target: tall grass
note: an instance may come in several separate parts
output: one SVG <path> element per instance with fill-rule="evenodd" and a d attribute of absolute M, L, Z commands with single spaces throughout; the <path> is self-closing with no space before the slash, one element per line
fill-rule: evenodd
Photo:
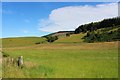
<path fill-rule="evenodd" d="M 3 66 L 3 77 L 8 78 L 13 77 L 26 78 L 24 77 L 31 78 L 72 78 L 113 78 L 117 78 L 118 76 L 118 50 L 117 52 L 118 47 L 117 42 L 110 42 L 106 43 L 94 43 L 86 44 L 88 43 L 80 44 L 42 44 L 38 46 L 26 48 L 4 48 L 3 51 L 10 55 L 10 57 L 16 58 L 17 57 L 21 55 L 23 56 L 24 60 L 24 67 L 21 69 L 16 66 L 8 65 L 6 63 L 4 68 Z M 11 73 L 13 74 L 10 74 Z"/>

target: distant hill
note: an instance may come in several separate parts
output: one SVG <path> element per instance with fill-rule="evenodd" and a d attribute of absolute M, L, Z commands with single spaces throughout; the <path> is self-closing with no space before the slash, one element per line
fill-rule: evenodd
<path fill-rule="evenodd" d="M 116 41 L 120 41 L 120 17 L 115 17 L 117 18 L 112 18 L 101 20 L 103 21 L 88 23 L 90 24 L 81 25 L 77 28 L 76 28 L 74 32 L 76 34 L 74 34 L 69 37 L 63 37 L 56 40 L 55 43 L 58 42 L 60 43 L 61 42 L 65 43 L 70 42 L 90 42 L 88 43 L 95 42 L 105 42 Z"/>
<path fill-rule="evenodd" d="M 114 18 L 104 19 L 104 20 L 97 22 L 92 22 L 88 24 L 81 25 L 77 28 L 75 30 L 75 34 L 78 34 L 82 32 L 86 33 L 88 31 L 92 32 L 93 31 L 97 30 L 98 29 L 111 27 L 118 26 L 120 25 L 120 17 L 116 17 Z"/>
<path fill-rule="evenodd" d="M 120 41 L 120 25 L 118 26 L 117 26 L 105 28 L 98 29 L 94 31 L 90 31 L 92 32 L 88 31 L 87 34 L 83 37 L 84 41 L 85 42 L 90 42 L 88 43 L 95 42 L 107 42 L 116 41 Z"/>
<path fill-rule="evenodd" d="M 61 36 L 66 37 L 67 35 L 74 34 L 74 31 L 61 31 L 57 32 L 53 34 L 52 35 L 52 36 L 56 36 L 61 37 Z"/>
<path fill-rule="evenodd" d="M 42 36 L 46 38 L 49 43 L 50 41 L 50 43 L 55 41 L 59 39 L 61 37 L 67 37 L 71 35 L 72 34 L 74 34 L 74 31 L 58 31 L 60 32 L 56 32 L 48 35 Z"/>
<path fill-rule="evenodd" d="M 16 38 L 3 38 L 2 41 L 2 45 L 3 49 L 5 47 L 17 47 L 26 46 L 30 46 L 38 44 L 47 42 L 46 39 L 47 38 L 39 37 L 16 37 L 18 38 L 14 37 Z"/>
<path fill-rule="evenodd" d="M 80 25 L 77 29 L 76 27 L 75 31 L 61 31 L 50 34 L 40 37 L 23 37 L 15 38 L 17 37 L 13 38 L 3 38 L 2 41 L 3 48 L 6 47 L 13 47 L 30 46 L 40 44 L 48 42 L 61 43 L 73 43 L 90 42 L 105 42 L 116 41 L 120 41 L 120 17 L 116 17 L 116 18 L 105 19 L 101 21 L 97 22 L 93 22 L 88 24 L 82 25 Z"/>
<path fill-rule="evenodd" d="M 69 35 L 74 34 L 74 31 L 60 31 L 58 32 L 53 33 L 43 36 L 44 37 L 49 36 L 53 36 L 62 37 L 66 37 L 68 33 L 68 35 L 71 34 Z"/>
<path fill-rule="evenodd" d="M 83 33 L 79 33 L 81 34 L 73 34 L 67 37 L 61 37 L 53 43 L 79 43 L 83 42 L 84 39 L 81 38 L 83 37 L 87 34 Z"/>

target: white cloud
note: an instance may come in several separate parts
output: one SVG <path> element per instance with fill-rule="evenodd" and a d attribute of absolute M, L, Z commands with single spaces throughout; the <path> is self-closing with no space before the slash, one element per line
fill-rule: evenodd
<path fill-rule="evenodd" d="M 51 32 L 61 31 L 68 30 L 74 30 L 80 25 L 88 23 L 102 20 L 102 19 L 114 17 L 118 16 L 118 7 L 117 3 L 111 3 L 107 4 L 101 4 L 94 6 L 87 5 L 81 6 L 71 6 L 59 8 L 52 11 L 51 12 L 49 15 L 49 18 L 47 19 L 41 19 L 39 25 L 39 29 L 40 31 Z"/>

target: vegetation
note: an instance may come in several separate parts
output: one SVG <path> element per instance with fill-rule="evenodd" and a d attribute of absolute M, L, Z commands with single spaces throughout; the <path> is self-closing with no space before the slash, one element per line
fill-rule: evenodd
<path fill-rule="evenodd" d="M 51 42 L 49 43 L 53 42 L 59 38 L 56 36 L 52 36 L 48 35 L 50 36 L 46 36 L 48 42 Z"/>
<path fill-rule="evenodd" d="M 85 44 L 79 43 L 75 44 L 71 43 L 67 44 L 43 44 L 36 46 L 35 45 L 31 47 L 21 47 L 3 48 L 3 50 L 4 52 L 9 54 L 10 56 L 11 57 L 15 59 L 20 55 L 22 55 L 24 60 L 24 66 L 22 69 L 14 65 L 4 62 L 3 63 L 3 78 L 117 78 L 118 76 L 118 50 L 117 52 L 118 47 L 117 42 L 110 42 L 106 43 L 83 43 Z M 3 58 L 5 60 L 6 58 L 7 57 Z"/>
<path fill-rule="evenodd" d="M 8 54 L 4 52 L 2 52 L 3 57 L 9 57 L 9 54 Z"/>
<path fill-rule="evenodd" d="M 87 34 L 79 33 L 81 34 L 74 34 L 68 37 L 69 36 L 65 37 L 61 37 L 57 40 L 53 43 L 81 43 L 85 40 L 81 38 L 83 37 Z"/>
<path fill-rule="evenodd" d="M 82 39 L 78 39 L 81 41 L 82 40 L 85 42 L 104 42 L 108 41 L 106 42 L 112 41 L 116 41 L 120 40 L 120 31 L 119 33 L 120 29 L 119 30 L 120 26 L 120 17 L 115 17 L 117 18 L 113 18 L 105 19 L 99 22 L 94 22 L 87 24 L 79 26 L 74 32 L 72 31 L 62 31 L 54 33 L 44 36 L 46 39 L 47 37 L 47 41 L 50 42 L 55 42 L 53 41 L 58 42 L 63 42 L 65 41 L 63 40 L 68 40 L 68 42 L 74 39 L 71 38 L 69 39 L 70 36 L 74 35 L 74 33 L 77 34 L 81 34 L 79 33 L 86 34 Z M 60 35 L 62 35 L 57 33 L 66 33 L 66 36 L 59 37 Z M 56 36 L 52 36 L 54 35 L 56 34 L 58 35 Z M 114 31 L 114 29 L 116 29 L 117 27 L 117 30 Z M 78 37 L 81 38 L 81 36 Z M 63 41 L 61 41 L 62 39 Z"/>
<path fill-rule="evenodd" d="M 101 42 L 112 41 L 116 41 L 120 40 L 120 17 L 116 17 L 118 18 L 104 19 L 103 21 L 91 23 L 79 26 L 75 31 L 76 34 L 83 32 L 83 33 L 87 33 L 87 35 L 83 37 L 84 41 L 87 42 Z M 111 31 L 115 29 L 113 28 L 116 28 L 117 26 L 117 30 L 113 31 Z M 103 29 L 101 31 L 98 29 Z M 111 32 L 108 32 L 109 31 Z"/>
<path fill-rule="evenodd" d="M 87 32 L 87 35 L 83 37 L 84 41 L 87 42 L 104 42 L 108 41 L 106 42 L 115 41 L 119 41 L 120 39 L 120 28 L 118 25 L 117 27 L 113 28 L 115 27 L 105 28 L 95 31 L 89 32 L 91 31 Z M 116 29 L 115 30 L 115 28 L 116 28 Z"/>
<path fill-rule="evenodd" d="M 46 38 L 40 37 L 22 37 L 18 38 L 3 38 L 2 41 L 2 46 L 5 47 L 16 47 L 14 46 L 19 47 L 25 46 L 23 47 L 28 46 L 32 46 L 37 44 L 35 43 L 46 43 L 46 41 L 47 43 Z"/>
<path fill-rule="evenodd" d="M 85 32 L 90 31 L 90 32 L 101 28 L 105 28 L 112 27 L 120 25 L 120 17 L 115 18 L 105 19 L 104 20 L 99 22 L 96 22 L 92 23 L 94 22 L 91 23 L 79 26 L 75 31 L 76 34 L 83 32 Z"/>
<path fill-rule="evenodd" d="M 3 71 L 3 75 L 2 73 L 3 78 L 118 78 L 118 43 L 120 39 L 120 18 L 112 18 L 110 19 L 106 19 L 102 21 L 83 25 L 79 26 L 75 31 L 74 35 L 72 30 L 71 33 L 67 33 L 65 37 L 52 36 L 56 33 L 41 37 L 35 37 L 15 38 L 6 38 L 2 39 L 3 43 L 2 42 L 3 48 L 3 65 L 2 69 Z M 22 55 L 24 60 L 24 65 L 22 69 L 17 66 L 16 64 L 12 64 L 7 61 L 12 58 L 16 60 L 18 56 Z M 98 42 L 96 43 L 91 43 L 93 42 Z M 84 43 L 87 42 L 89 43 Z"/>

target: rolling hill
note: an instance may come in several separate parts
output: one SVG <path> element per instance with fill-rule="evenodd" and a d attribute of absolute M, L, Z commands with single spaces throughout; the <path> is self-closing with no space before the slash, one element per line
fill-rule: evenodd
<path fill-rule="evenodd" d="M 119 38 L 117 33 L 120 28 L 120 26 L 112 26 L 105 28 L 105 27 L 97 29 L 98 30 L 82 32 L 74 34 L 70 34 L 69 31 L 62 31 L 48 35 L 49 37 L 50 35 L 50 39 L 54 38 L 55 36 L 59 38 L 52 43 L 48 43 L 47 41 L 48 41 L 46 37 L 32 37 L 4 38 L 2 40 L 3 50 L 2 48 L 3 58 L 3 66 L 2 70 L 3 72 L 2 74 L 3 78 L 92 78 L 118 78 L 118 43 L 117 41 L 109 42 L 105 42 L 112 36 Z M 17 59 L 21 54 L 24 58 L 24 64 L 23 68 L 19 68 L 16 64 L 18 63 L 13 63 L 9 62 L 10 59 L 17 60 Z M 91 40 L 95 39 L 96 40 L 97 40 L 96 35 L 98 35 L 105 39 L 106 39 L 108 39 L 103 42 L 93 43 L 88 43 L 85 41 L 88 37 Z M 107 36 L 111 36 L 109 37 L 107 38 Z M 89 35 L 87 34 L 90 33 Z"/>
<path fill-rule="evenodd" d="M 83 41 L 82 37 L 85 36 L 85 33 L 81 33 L 79 34 L 75 34 L 71 35 L 68 37 L 61 37 L 57 40 L 53 43 L 79 43 L 83 42 Z"/>
<path fill-rule="evenodd" d="M 15 38 L 3 38 L 2 41 L 2 45 L 3 49 L 5 47 L 15 47 L 28 46 L 34 45 L 42 43 L 45 43 L 46 42 L 46 38 L 40 37 L 19 37 Z"/>
<path fill-rule="evenodd" d="M 43 43 L 51 41 L 51 42 L 56 43 L 73 43 L 90 42 L 102 42 L 119 41 L 120 39 L 120 18 L 119 17 L 115 18 L 105 19 L 99 22 L 94 22 L 93 24 L 93 22 L 88 24 L 82 25 L 75 29 L 75 31 L 61 31 L 49 34 L 42 37 L 26 37 L 10 38 L 4 38 L 2 39 L 2 43 L 3 47 L 14 47 L 25 46 L 29 46 Z M 50 39 L 52 40 L 47 40 Z"/>

